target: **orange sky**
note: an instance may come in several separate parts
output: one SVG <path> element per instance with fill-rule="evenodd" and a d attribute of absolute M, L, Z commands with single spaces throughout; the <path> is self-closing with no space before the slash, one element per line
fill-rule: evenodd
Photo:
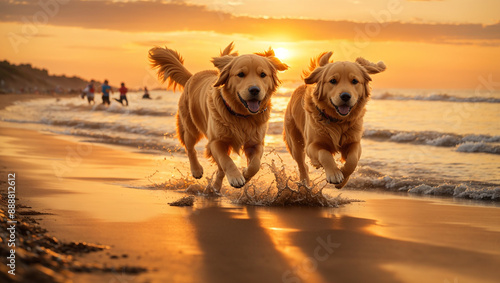
<path fill-rule="evenodd" d="M 16 63 L 32 63 L 35 67 L 45 68 L 54 74 L 78 75 L 87 79 L 108 80 L 115 85 L 124 80 L 129 87 L 158 86 L 154 73 L 150 70 L 147 59 L 147 51 L 156 44 L 176 49 L 184 56 L 186 66 L 192 72 L 214 67 L 208 60 L 233 40 L 240 54 L 261 51 L 271 46 L 285 51 L 289 55 L 281 59 L 292 68 L 279 76 L 284 80 L 298 80 L 309 59 L 324 51 L 334 50 L 334 60 L 353 60 L 359 56 L 375 61 L 383 60 L 388 67 L 387 71 L 375 79 L 374 88 L 474 88 L 480 83 L 478 78 L 492 76 L 494 81 L 500 81 L 500 1 L 494 0 L 475 1 L 463 0 L 421 1 L 396 0 L 346 1 L 315 0 L 311 1 L 266 1 L 262 0 L 244 1 L 200 1 L 104 1 L 62 0 L 22 1 L 0 0 L 0 58 Z"/>

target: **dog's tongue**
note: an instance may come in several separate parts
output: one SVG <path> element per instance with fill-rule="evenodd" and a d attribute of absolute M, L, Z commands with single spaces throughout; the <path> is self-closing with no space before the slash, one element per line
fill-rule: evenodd
<path fill-rule="evenodd" d="M 256 100 L 249 100 L 251 101 L 247 101 L 247 105 L 249 110 L 254 113 L 258 111 L 260 106 L 260 101 Z"/>
<path fill-rule="evenodd" d="M 342 105 L 344 106 L 338 106 L 339 113 L 343 115 L 347 115 L 349 113 L 350 109 L 350 107 L 346 105 Z"/>

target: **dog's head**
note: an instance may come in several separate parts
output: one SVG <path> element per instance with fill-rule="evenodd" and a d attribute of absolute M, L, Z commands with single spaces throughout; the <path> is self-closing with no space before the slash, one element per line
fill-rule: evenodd
<path fill-rule="evenodd" d="M 277 72 L 286 70 L 289 67 L 276 58 L 273 50 L 271 49 L 263 53 L 249 54 L 237 56 L 235 54 L 227 55 L 222 54 L 230 52 L 221 52 L 222 56 L 213 58 L 212 62 L 220 71 L 218 78 L 213 87 L 222 88 L 223 97 L 230 107 L 241 113 L 245 113 L 256 114 L 262 110 L 267 108 L 271 97 L 275 92 L 280 82 L 277 76 Z"/>
<path fill-rule="evenodd" d="M 355 62 L 344 61 L 332 63 L 328 60 L 333 53 L 329 52 L 321 54 L 318 58 L 314 70 L 304 78 L 306 84 L 316 84 L 313 94 L 313 101 L 317 104 L 320 109 L 330 109 L 329 114 L 333 113 L 334 117 L 342 119 L 350 115 L 356 109 L 358 104 L 365 104 L 370 94 L 370 90 L 369 83 L 371 80 L 370 74 L 375 74 L 383 71 L 387 68 L 382 61 L 375 64 L 363 58 L 357 58 Z"/>

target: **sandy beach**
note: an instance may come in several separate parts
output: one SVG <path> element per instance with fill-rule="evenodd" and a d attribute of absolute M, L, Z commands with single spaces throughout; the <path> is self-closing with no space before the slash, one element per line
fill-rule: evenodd
<path fill-rule="evenodd" d="M 315 207 L 265 207 L 238 205 L 223 197 L 196 196 L 193 207 L 178 207 L 167 204 L 188 195 L 181 190 L 167 190 L 160 187 L 147 189 L 129 184 L 146 183 L 157 167 L 169 161 L 159 155 L 136 152 L 116 146 L 88 142 L 51 133 L 16 128 L 13 124 L 2 122 L 0 126 L 2 191 L 7 191 L 7 175 L 15 172 L 17 203 L 43 214 L 32 216 L 48 234 L 63 242 L 82 242 L 105 246 L 104 250 L 88 253 L 72 253 L 73 260 L 88 266 L 101 266 L 88 273 L 46 265 L 56 276 L 45 280 L 65 282 L 337 282 L 497 282 L 500 277 L 500 208 L 496 202 L 434 197 L 414 197 L 392 193 L 382 193 L 351 190 L 343 192 L 343 197 L 362 201 L 329 208 Z M 22 260 L 18 262 L 17 277 L 5 274 L 8 269 L 2 269 L 4 279 L 22 281 L 24 269 L 34 263 L 23 264 Z M 4 108 L 14 96 L 0 96 Z M 2 245 L 6 245 L 8 231 L 2 231 Z M 124 267 L 140 268 L 141 272 L 127 272 Z"/>

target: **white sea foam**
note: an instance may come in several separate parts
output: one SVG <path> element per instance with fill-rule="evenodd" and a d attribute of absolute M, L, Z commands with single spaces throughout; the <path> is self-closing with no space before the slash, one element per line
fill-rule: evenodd
<path fill-rule="evenodd" d="M 416 96 L 401 94 L 395 94 L 387 92 L 377 94 L 373 94 L 371 99 L 382 100 L 406 100 L 429 101 L 434 101 L 457 102 L 482 103 L 500 103 L 500 99 L 493 97 L 481 97 L 477 96 L 469 97 L 463 97 L 445 94 L 414 95 Z"/>
<path fill-rule="evenodd" d="M 426 195 L 447 196 L 459 198 L 467 198 L 479 200 L 489 200 L 500 201 L 500 185 L 488 183 L 476 182 L 465 182 L 453 180 L 439 180 L 428 178 L 424 179 L 404 177 L 392 177 L 388 175 L 384 175 L 368 167 L 360 167 L 351 177 L 349 182 L 345 188 L 347 189 L 370 190 L 376 189 L 397 192 L 406 192 L 411 194 Z"/>
<path fill-rule="evenodd" d="M 459 152 L 478 152 L 487 153 L 500 154 L 500 146 L 493 145 L 480 141 L 482 142 L 466 142 L 458 145 L 456 149 Z"/>
<path fill-rule="evenodd" d="M 391 141 L 400 142 L 411 142 L 416 140 L 417 138 L 418 137 L 414 133 L 406 132 L 408 133 L 402 132 L 398 133 L 397 133 L 391 136 L 389 140 Z"/>
<path fill-rule="evenodd" d="M 445 134 L 440 137 L 434 139 L 430 139 L 426 141 L 426 144 L 429 145 L 446 147 L 450 147 L 455 146 L 457 142 L 457 138 L 454 136 L 447 134 Z"/>
<path fill-rule="evenodd" d="M 479 200 L 500 200 L 500 187 L 492 188 L 474 188 L 465 184 L 451 185 L 444 184 L 446 185 L 432 186 L 423 184 L 412 188 L 408 190 L 408 193 L 414 194 L 433 195 L 447 196 L 451 196 L 459 198 L 463 198 Z"/>
<path fill-rule="evenodd" d="M 364 131 L 363 137 L 380 141 L 388 141 L 400 143 L 409 143 L 427 145 L 442 147 L 456 147 L 457 152 L 475 152 L 496 154 L 500 154 L 500 146 L 495 144 L 500 142 L 500 136 L 478 135 L 462 135 L 429 131 L 419 132 L 383 130 L 371 130 L 369 129 Z"/>

